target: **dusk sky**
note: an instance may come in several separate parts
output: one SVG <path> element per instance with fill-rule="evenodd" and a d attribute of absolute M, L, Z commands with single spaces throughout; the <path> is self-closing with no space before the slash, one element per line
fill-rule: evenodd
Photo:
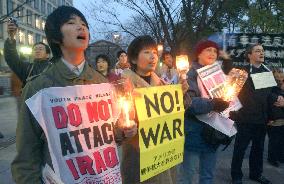
<path fill-rule="evenodd" d="M 89 12 L 95 12 L 89 9 L 93 8 L 92 7 L 92 3 L 96 5 L 98 7 L 100 7 L 104 1 L 105 0 L 74 0 L 73 3 L 74 7 L 75 7 L 81 11 L 87 19 L 87 20 L 89 24 L 91 36 L 91 40 L 94 41 L 102 39 L 104 39 L 105 35 L 105 32 L 115 28 L 110 26 L 106 27 L 102 24 L 100 24 L 92 19 L 93 15 Z M 115 8 L 110 6 L 109 10 L 115 9 L 115 11 L 118 11 L 120 15 L 119 17 L 122 22 L 127 21 L 127 20 L 130 16 L 131 12 L 120 6 L 116 5 L 115 4 Z M 101 13 L 97 13 L 102 17 L 106 15 L 102 12 L 99 12 Z"/>

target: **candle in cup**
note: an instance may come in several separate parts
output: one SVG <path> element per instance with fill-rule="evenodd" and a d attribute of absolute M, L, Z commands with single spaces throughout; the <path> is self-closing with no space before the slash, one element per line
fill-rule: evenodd
<path fill-rule="evenodd" d="M 189 68 L 188 56 L 186 55 L 178 55 L 180 56 L 176 56 L 176 66 L 179 73 L 183 79 L 186 79 L 186 73 L 188 72 Z"/>

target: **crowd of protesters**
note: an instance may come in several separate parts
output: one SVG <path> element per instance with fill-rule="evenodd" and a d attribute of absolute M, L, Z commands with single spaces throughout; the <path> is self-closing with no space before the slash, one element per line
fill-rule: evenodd
<path fill-rule="evenodd" d="M 180 77 L 175 66 L 174 57 L 171 52 L 165 51 L 160 59 L 162 60 L 161 66 L 159 62 L 157 44 L 151 36 L 137 36 L 128 47 L 127 52 L 122 50 L 117 53 L 117 61 L 113 69 L 108 55 L 100 54 L 95 58 L 95 68 L 91 67 L 85 59 L 84 51 L 88 47 L 89 39 L 89 29 L 88 24 L 83 14 L 73 7 L 63 6 L 58 8 L 47 17 L 45 28 L 48 45 L 41 42 L 37 43 L 33 46 L 33 63 L 28 63 L 21 61 L 16 48 L 15 34 L 18 27 L 12 22 L 8 23 L 9 38 L 5 41 L 4 53 L 7 63 L 23 84 L 19 100 L 19 116 L 16 135 L 17 154 L 12 164 L 12 172 L 13 178 L 17 184 L 25 184 L 30 183 L 37 184 L 41 183 L 41 169 L 46 163 L 52 166 L 47 140 L 42 129 L 38 124 L 25 103 L 20 103 L 26 100 L 43 88 L 95 84 L 113 82 L 122 79 L 129 79 L 135 88 L 176 84 L 181 84 L 184 97 L 185 112 L 184 117 L 185 132 L 184 159 L 183 163 L 171 169 L 165 171 L 143 182 L 151 184 L 193 184 L 194 175 L 199 174 L 199 184 L 213 184 L 216 163 L 218 159 L 218 149 L 220 145 L 210 142 L 214 137 L 206 137 L 206 131 L 213 131 L 211 127 L 198 118 L 198 115 L 205 115 L 213 111 L 218 113 L 223 111 L 229 106 L 228 102 L 220 98 L 209 98 L 207 93 L 198 76 L 197 70 L 205 66 L 213 64 L 218 60 L 222 60 L 223 70 L 226 75 L 233 66 L 227 54 L 219 50 L 219 46 L 214 41 L 204 40 L 199 41 L 195 48 L 195 59 L 192 63 L 186 79 Z M 277 167 L 284 162 L 284 74 L 279 70 L 273 72 L 278 86 L 261 89 L 255 89 L 251 75 L 269 71 L 271 70 L 264 65 L 264 48 L 259 44 L 248 46 L 246 53 L 246 57 L 248 64 L 242 68 L 248 73 L 248 78 L 238 97 L 243 107 L 239 111 L 230 112 L 230 117 L 235 123 L 237 130 L 232 158 L 231 171 L 232 184 L 242 184 L 242 164 L 245 152 L 251 141 L 252 143 L 249 160 L 249 175 L 250 179 L 262 184 L 271 184 L 269 180 L 262 175 L 263 165 L 264 140 L 267 132 L 269 137 L 268 160 L 271 165 Z M 128 184 L 141 183 L 139 172 L 140 164 L 139 157 L 140 153 L 137 130 L 139 123 L 134 116 L 135 123 L 126 129 L 118 126 L 116 130 L 116 140 L 121 143 L 122 150 L 121 173 L 123 183 Z"/>

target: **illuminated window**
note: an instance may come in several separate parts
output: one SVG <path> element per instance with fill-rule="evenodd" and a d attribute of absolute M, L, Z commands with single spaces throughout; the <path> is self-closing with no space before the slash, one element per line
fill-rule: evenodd
<path fill-rule="evenodd" d="M 33 45 L 34 43 L 34 38 L 32 33 L 30 31 L 28 34 L 28 43 L 29 45 Z"/>
<path fill-rule="evenodd" d="M 21 44 L 25 44 L 25 34 L 24 30 L 19 30 L 19 41 Z"/>
<path fill-rule="evenodd" d="M 41 29 L 41 23 L 39 22 L 41 22 L 39 17 L 37 15 L 35 22 L 35 27 L 39 29 Z"/>
<path fill-rule="evenodd" d="M 41 22 L 41 27 L 43 31 L 45 26 L 45 21 L 43 19 Z"/>

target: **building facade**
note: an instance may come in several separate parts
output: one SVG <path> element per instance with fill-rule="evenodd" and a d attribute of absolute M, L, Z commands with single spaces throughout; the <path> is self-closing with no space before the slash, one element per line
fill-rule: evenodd
<path fill-rule="evenodd" d="M 73 6 L 73 0 L 0 0 L 0 95 L 9 95 L 11 92 L 11 73 L 4 59 L 3 50 L 5 41 L 8 37 L 7 28 L 7 22 L 9 17 L 13 17 L 17 20 L 18 28 L 16 37 L 17 43 L 17 48 L 21 57 L 29 59 L 30 57 L 32 45 L 37 42 L 47 42 L 44 32 L 45 21 L 47 16 L 57 7 L 63 5 Z"/>
<path fill-rule="evenodd" d="M 16 38 L 17 38 L 17 44 L 20 54 L 27 55 L 30 50 L 32 45 L 37 42 L 41 41 L 47 43 L 45 36 L 44 31 L 45 22 L 46 18 L 53 10 L 59 6 L 64 5 L 73 6 L 73 0 L 0 0 L 0 68 L 6 68 L 7 66 L 4 60 L 3 53 L 4 41 L 8 38 L 7 29 L 7 22 L 8 18 L 3 20 L 3 17 L 10 15 L 7 17 L 12 17 L 16 18 L 19 27 Z"/>
<path fill-rule="evenodd" d="M 88 62 L 95 68 L 95 59 L 99 54 L 103 54 L 107 55 L 110 59 L 110 67 L 113 68 L 114 68 L 115 64 L 116 64 L 117 60 L 116 56 L 118 51 L 122 50 L 122 48 L 117 44 L 104 40 L 100 40 L 90 44 L 86 51 L 86 57 Z"/>

